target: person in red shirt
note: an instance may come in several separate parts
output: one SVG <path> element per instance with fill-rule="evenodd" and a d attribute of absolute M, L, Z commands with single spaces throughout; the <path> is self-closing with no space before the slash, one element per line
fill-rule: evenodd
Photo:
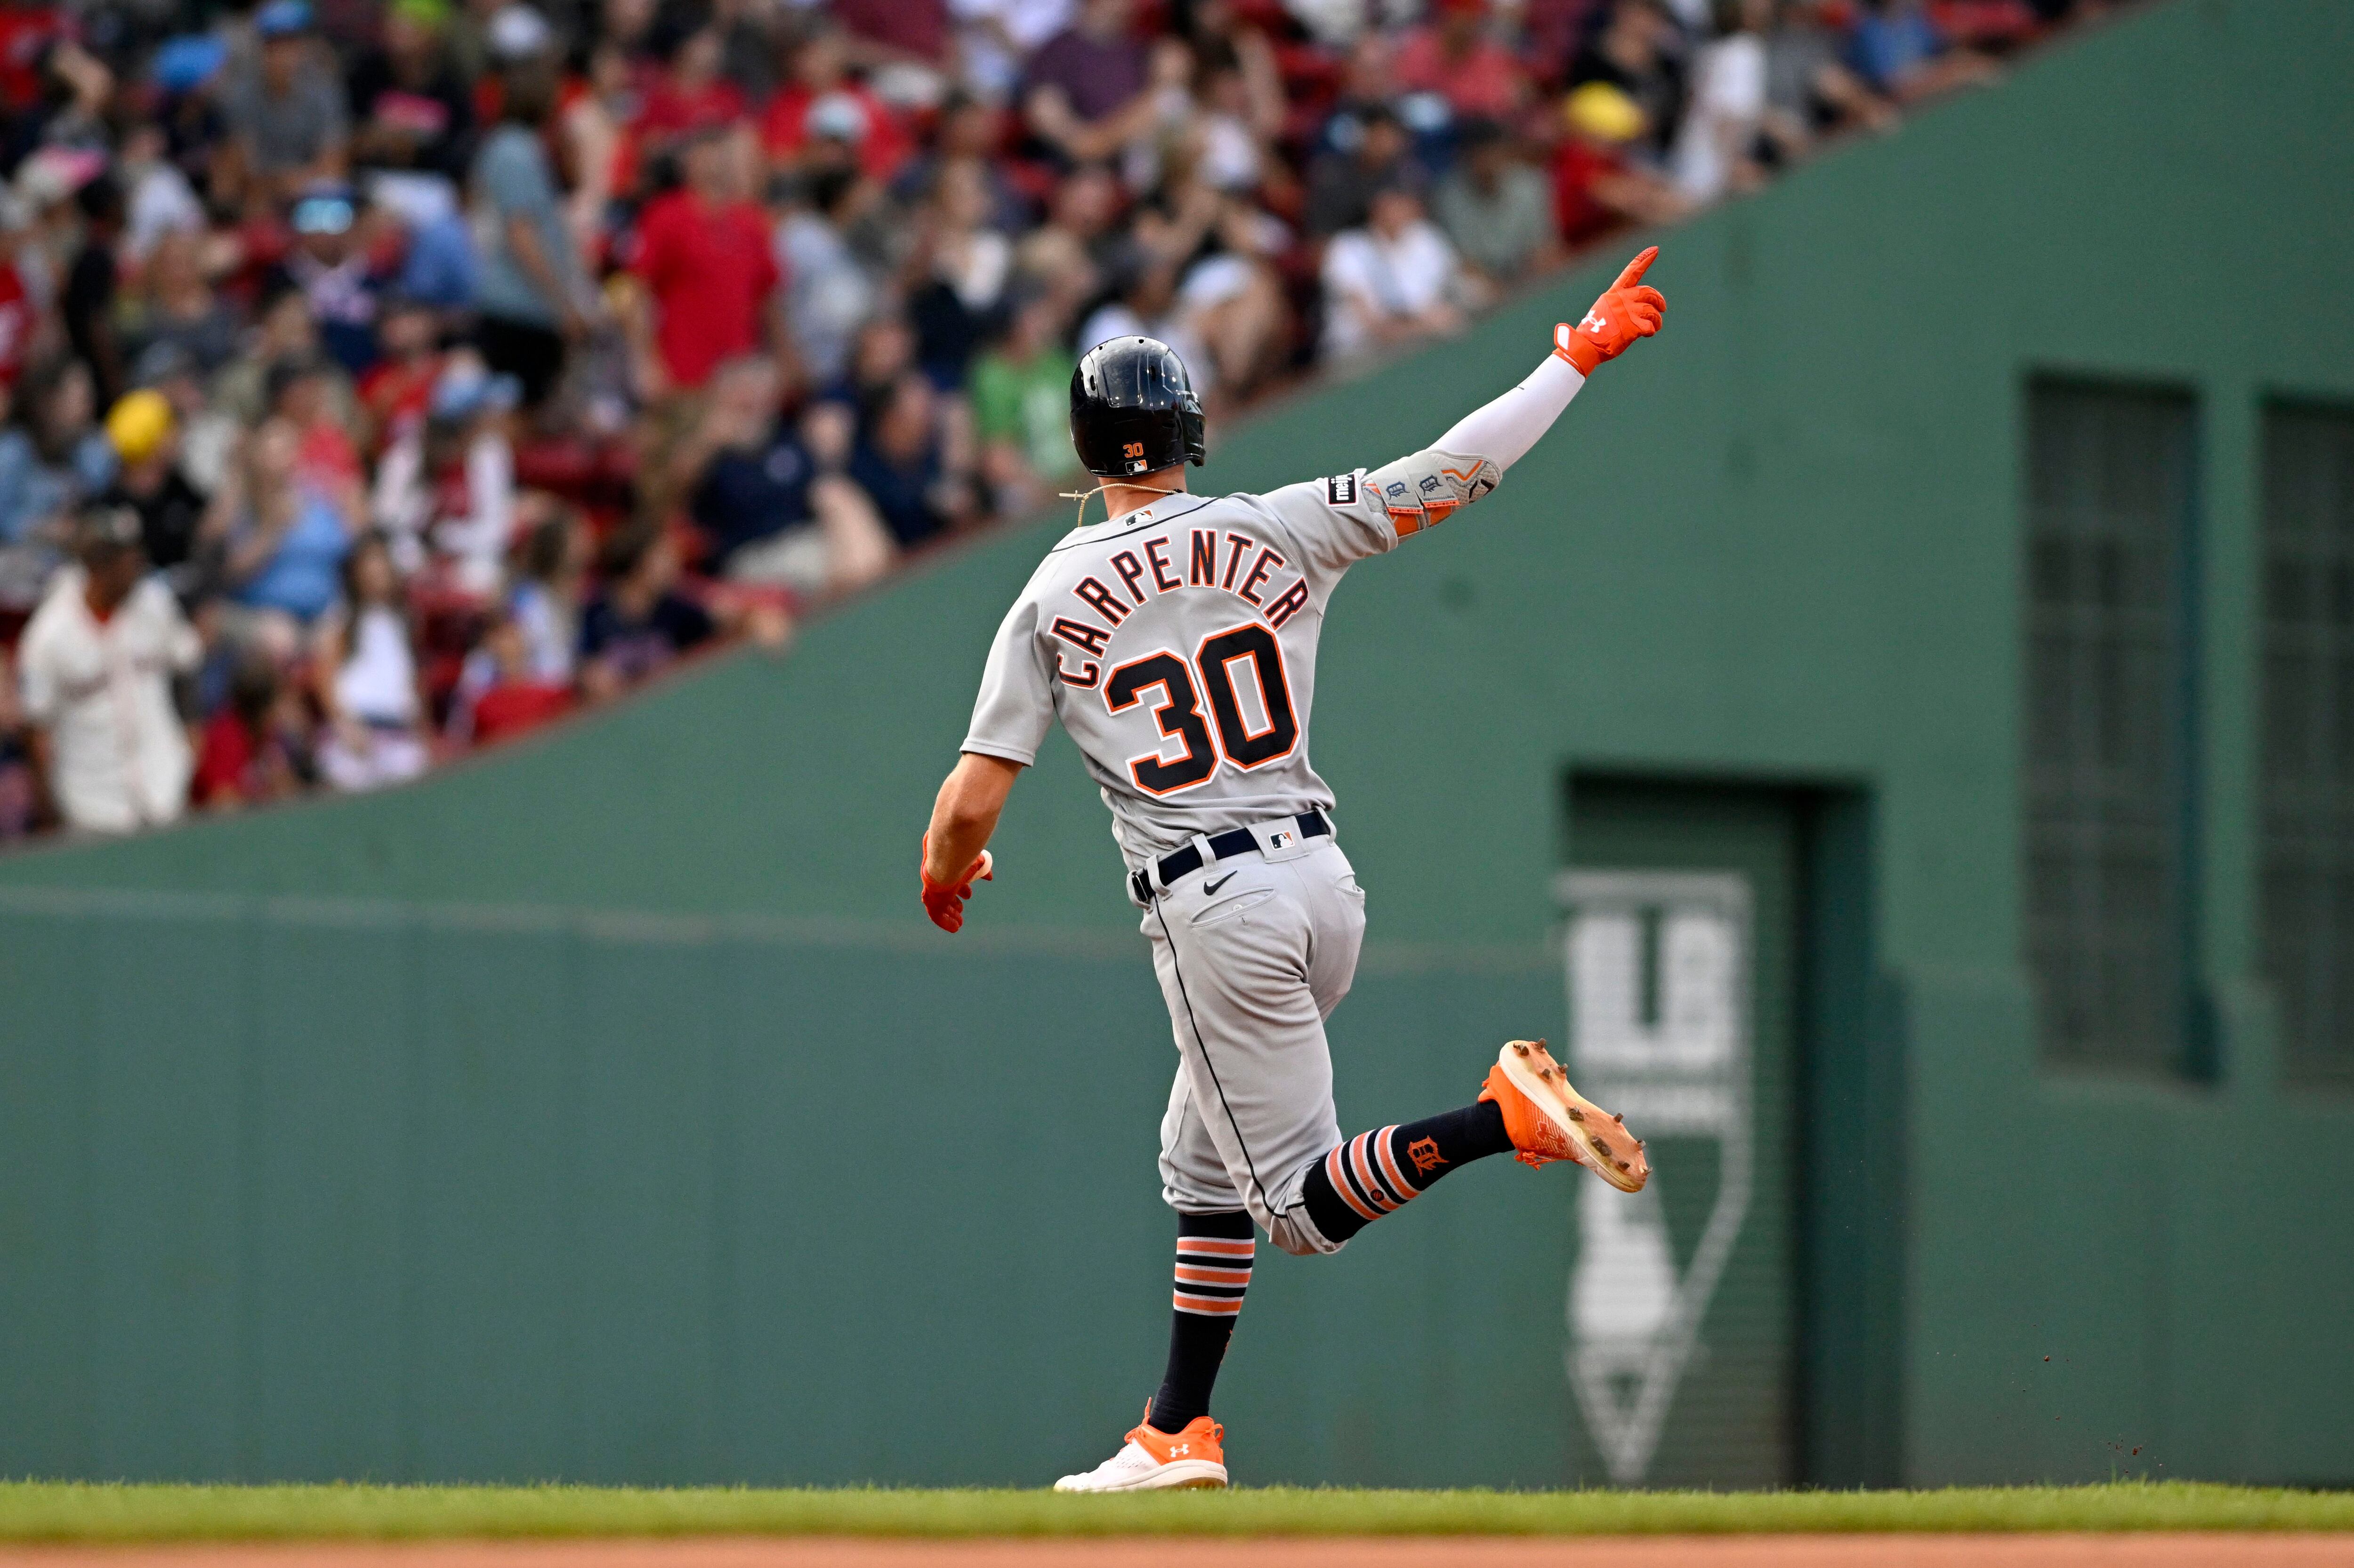
<path fill-rule="evenodd" d="M 1488 34 L 1488 0 L 1438 0 L 1434 24 L 1415 28 L 1405 37 L 1394 62 L 1394 82 L 1403 91 L 1435 91 L 1446 99 L 1457 116 L 1509 121 L 1526 102 L 1529 86 L 1525 70 L 1512 54 Z"/>
<path fill-rule="evenodd" d="M 451 739 L 483 747 L 537 727 L 568 712 L 575 701 L 571 684 L 537 678 L 530 668 L 529 652 L 521 628 L 511 613 L 502 610 L 489 624 L 477 649 L 468 657 L 453 703 L 450 725 Z"/>
<path fill-rule="evenodd" d="M 31 301 L 12 260 L 0 260 L 0 389 L 13 388 L 24 370 L 37 323 Z"/>
<path fill-rule="evenodd" d="M 1555 153 L 1553 170 L 1556 225 L 1562 240 L 1572 248 L 1596 238 L 1625 223 L 1665 224 L 1690 215 L 1691 205 L 1668 181 L 1629 162 L 1625 151 L 1644 136 L 1649 125 L 1641 110 L 1624 90 L 1608 82 L 1588 81 L 1567 95 L 1561 107 L 1565 133 Z"/>
<path fill-rule="evenodd" d="M 732 124 L 747 116 L 748 107 L 742 91 L 722 73 L 723 40 L 717 28 L 707 26 L 686 37 L 676 48 L 668 67 L 654 79 L 634 126 L 646 147 L 663 147 L 678 136 Z"/>
<path fill-rule="evenodd" d="M 823 136 L 848 143 L 856 149 L 861 171 L 871 178 L 888 181 L 913 153 L 916 143 L 907 125 L 862 83 L 849 78 L 849 44 L 839 25 L 821 21 L 792 50 L 790 79 L 777 89 L 761 121 L 761 141 L 773 164 L 790 169 L 813 138 Z"/>
<path fill-rule="evenodd" d="M 284 798 L 301 792 L 309 761 L 302 739 L 304 725 L 300 697 L 284 683 L 270 653 L 259 648 L 245 652 L 233 673 L 229 697 L 204 726 L 198 759 L 191 781 L 191 798 L 201 808 L 217 811 Z"/>
<path fill-rule="evenodd" d="M 745 196 L 742 150 L 727 133 L 705 132 L 684 149 L 685 185 L 649 205 L 642 217 L 635 268 L 655 302 L 655 343 L 663 368 L 673 387 L 700 387 L 720 362 L 783 340 L 779 270 L 766 214 Z"/>
<path fill-rule="evenodd" d="M 361 376 L 356 392 L 367 423 L 372 449 L 379 452 L 400 434 L 423 423 L 442 361 L 437 342 L 440 327 L 435 310 L 420 302 L 397 297 L 387 299 L 380 307 L 377 329 L 381 357 Z"/>

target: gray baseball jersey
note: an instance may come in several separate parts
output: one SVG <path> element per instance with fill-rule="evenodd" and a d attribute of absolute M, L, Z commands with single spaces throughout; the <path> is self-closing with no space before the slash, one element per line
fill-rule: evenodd
<path fill-rule="evenodd" d="M 1137 512 L 1075 529 L 1049 551 L 999 628 L 963 749 L 1028 764 L 1055 717 L 1076 742 L 1114 819 L 1114 834 L 1132 868 L 1201 835 L 1332 805 L 1331 792 L 1310 766 L 1309 745 L 1319 634 L 1330 593 L 1351 563 L 1395 546 L 1400 532 L 1363 471 L 1286 486 L 1265 495 L 1170 496 Z M 1407 532 L 1426 519 L 1410 508 Z"/>

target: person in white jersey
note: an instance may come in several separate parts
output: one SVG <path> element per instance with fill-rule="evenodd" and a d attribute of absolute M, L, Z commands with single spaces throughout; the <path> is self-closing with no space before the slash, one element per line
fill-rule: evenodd
<path fill-rule="evenodd" d="M 1204 459 L 1203 416 L 1182 362 L 1161 342 L 1115 338 L 1085 355 L 1072 378 L 1072 438 L 1107 504 L 1107 520 L 1076 527 L 1049 550 L 997 632 L 960 759 L 940 789 L 921 851 L 922 900 L 933 922 L 955 933 L 974 885 L 993 873 L 987 847 L 1013 781 L 1059 718 L 1101 789 L 1172 1022 L 1180 1064 L 1161 1129 L 1160 1179 L 1178 1222 L 1172 1340 L 1163 1383 L 1114 1457 L 1056 1489 L 1102 1491 L 1226 1485 L 1223 1429 L 1208 1416 L 1211 1391 L 1250 1277 L 1255 1224 L 1288 1253 L 1327 1254 L 1463 1163 L 1508 1151 L 1530 1165 L 1573 1160 L 1628 1192 L 1648 1179 L 1643 1146 L 1618 1120 L 1575 1094 L 1541 1042 L 1506 1042 L 1473 1105 L 1344 1138 L 1336 1117 L 1324 1022 L 1349 990 L 1364 930 L 1363 897 L 1333 832 L 1333 796 L 1309 762 L 1318 635 L 1332 588 L 1354 561 L 1387 551 L 1489 493 L 1563 412 L 1596 367 L 1660 328 L 1664 300 L 1639 281 L 1657 249 L 1638 255 L 1579 323 L 1556 325 L 1552 354 L 1517 387 L 1455 423 L 1433 446 L 1382 466 L 1291 484 L 1264 495 L 1195 496 L 1185 490 L 1185 467 Z"/>

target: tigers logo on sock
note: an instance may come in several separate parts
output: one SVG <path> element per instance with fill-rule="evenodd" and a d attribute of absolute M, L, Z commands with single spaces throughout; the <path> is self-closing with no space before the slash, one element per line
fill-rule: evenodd
<path fill-rule="evenodd" d="M 1415 1140 L 1408 1145 L 1405 1152 L 1418 1173 L 1426 1175 L 1439 1165 L 1446 1163 L 1434 1139 L 1425 1137 Z"/>

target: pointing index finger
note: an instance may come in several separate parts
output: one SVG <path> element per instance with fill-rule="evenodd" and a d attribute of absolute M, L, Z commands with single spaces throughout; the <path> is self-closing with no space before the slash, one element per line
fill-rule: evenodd
<path fill-rule="evenodd" d="M 1652 246 L 1647 248 L 1628 263 L 1612 286 L 1614 290 L 1629 288 L 1638 282 L 1650 264 L 1659 254 L 1659 247 Z"/>

